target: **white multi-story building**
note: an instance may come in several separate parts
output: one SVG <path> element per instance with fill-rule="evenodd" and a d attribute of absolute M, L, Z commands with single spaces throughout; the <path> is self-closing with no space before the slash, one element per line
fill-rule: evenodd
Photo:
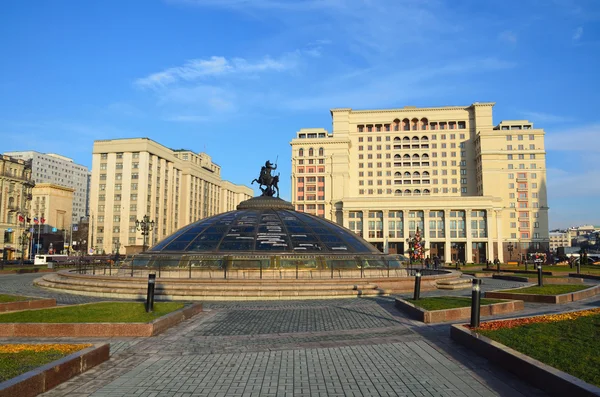
<path fill-rule="evenodd" d="M 152 231 L 148 237 L 147 244 L 151 246 L 180 228 L 199 219 L 236 209 L 237 204 L 252 197 L 253 192 L 250 187 L 221 180 L 221 167 L 213 162 L 209 155 L 188 150 L 173 150 L 147 138 L 130 138 L 94 141 L 90 200 L 91 212 L 89 239 L 96 252 L 114 252 L 118 246 L 124 248 L 121 253 L 136 253 L 143 247 L 143 238 L 136 226 L 136 220 L 141 220 L 146 215 L 154 222 Z"/>
<path fill-rule="evenodd" d="M 89 212 L 89 181 L 90 173 L 87 167 L 77 164 L 70 158 L 57 154 L 50 153 L 46 154 L 33 151 L 6 152 L 5 154 L 14 158 L 32 161 L 32 180 L 36 183 L 48 183 L 63 186 L 74 189 L 73 199 L 72 218 L 71 223 L 75 224 L 79 222 L 81 218 L 88 216 Z M 45 214 L 31 214 L 41 216 Z"/>

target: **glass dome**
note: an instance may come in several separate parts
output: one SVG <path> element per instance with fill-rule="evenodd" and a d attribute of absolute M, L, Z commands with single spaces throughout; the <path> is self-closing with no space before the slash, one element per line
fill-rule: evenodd
<path fill-rule="evenodd" d="M 145 252 L 135 255 L 132 261 L 132 267 L 155 269 L 159 275 L 172 274 L 175 278 L 179 272 L 189 278 L 306 278 L 356 277 L 390 275 L 390 269 L 399 269 L 406 259 L 400 255 L 387 255 L 382 253 L 371 244 L 353 232 L 333 222 L 308 214 L 295 211 L 291 203 L 272 197 L 256 197 L 239 204 L 236 210 L 197 221 L 180 229 Z"/>
<path fill-rule="evenodd" d="M 311 215 L 286 209 L 267 208 L 265 209 L 251 209 L 232 211 L 195 222 L 179 230 L 150 249 L 147 253 L 162 253 L 166 254 L 181 253 L 195 254 L 200 253 L 302 253 L 381 254 L 375 247 L 352 232 L 330 221 Z"/>

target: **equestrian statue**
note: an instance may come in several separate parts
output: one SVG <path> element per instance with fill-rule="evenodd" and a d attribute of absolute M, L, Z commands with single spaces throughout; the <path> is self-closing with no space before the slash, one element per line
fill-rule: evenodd
<path fill-rule="evenodd" d="M 274 166 L 270 161 L 266 161 L 265 165 L 261 167 L 260 176 L 252 181 L 251 184 L 255 182 L 259 183 L 259 187 L 262 192 L 262 196 L 273 197 L 276 192 L 279 199 L 279 191 L 278 187 L 279 177 L 279 173 L 273 177 L 270 172 L 277 169 L 277 160 Z"/>

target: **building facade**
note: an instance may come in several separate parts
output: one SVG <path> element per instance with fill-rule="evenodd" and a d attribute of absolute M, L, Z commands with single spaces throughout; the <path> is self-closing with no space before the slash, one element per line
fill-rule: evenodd
<path fill-rule="evenodd" d="M 39 183 L 32 189 L 32 198 L 31 213 L 38 223 L 33 225 L 34 240 L 34 253 L 48 253 L 51 249 L 56 253 L 66 253 L 71 246 L 72 226 L 72 217 L 74 189 L 65 186 L 48 183 Z"/>
<path fill-rule="evenodd" d="M 366 110 L 332 109 L 333 129 L 331 133 L 323 129 L 301 129 L 292 141 L 292 201 L 297 210 L 328 218 L 353 230 L 385 252 L 405 253 L 409 247 L 406 240 L 421 230 L 428 256 L 438 256 L 445 261 L 483 262 L 497 258 L 502 261 L 508 258 L 508 242 L 516 248 L 514 254 L 519 255 L 534 251 L 549 251 L 544 132 L 525 120 L 502 121 L 496 126 L 492 120 L 493 103 L 475 103 L 469 106 L 428 108 L 405 107 L 401 109 Z"/>
<path fill-rule="evenodd" d="M 0 154 L 0 232 L 3 239 L 0 248 L 2 250 L 0 258 L 4 260 L 14 260 L 21 257 L 28 258 L 30 251 L 29 247 L 30 238 L 28 217 L 30 219 L 33 182 L 31 175 L 31 162 Z"/>
<path fill-rule="evenodd" d="M 549 232 L 549 244 L 551 253 L 556 253 L 559 247 L 571 247 L 571 239 L 568 232 Z"/>
<path fill-rule="evenodd" d="M 9 156 L 26 160 L 31 160 L 32 164 L 32 178 L 35 183 L 47 183 L 64 186 L 74 190 L 72 206 L 72 218 L 69 223 L 77 224 L 81 218 L 86 217 L 89 213 L 89 185 L 88 181 L 90 173 L 87 167 L 77 164 L 70 158 L 56 154 L 51 153 L 45 154 L 34 151 L 21 151 L 17 152 L 6 152 Z"/>
<path fill-rule="evenodd" d="M 234 209 L 238 203 L 252 197 L 253 191 L 250 187 L 230 183 L 221 179 L 219 166 L 206 153 L 195 153 L 189 150 L 172 150 L 147 138 L 133 138 L 95 141 L 93 151 L 90 202 L 90 215 L 89 247 L 96 253 L 110 253 L 120 249 L 119 253 L 132 253 L 140 251 L 143 244 L 142 234 L 136 228 L 136 220 L 141 220 L 146 214 L 154 222 L 153 229 L 147 238 L 150 246 L 184 226 L 196 220 Z"/>

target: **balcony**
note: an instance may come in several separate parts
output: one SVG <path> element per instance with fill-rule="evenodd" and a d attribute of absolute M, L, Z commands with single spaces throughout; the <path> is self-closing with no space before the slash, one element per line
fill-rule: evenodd
<path fill-rule="evenodd" d="M 518 182 L 526 182 L 527 180 L 527 178 L 525 178 L 517 177 L 516 180 Z"/>
<path fill-rule="evenodd" d="M 528 190 L 528 188 L 517 188 L 517 192 L 527 192 Z"/>
<path fill-rule="evenodd" d="M 524 221 L 529 221 L 529 217 L 519 217 L 518 220 L 519 222 Z"/>
<path fill-rule="evenodd" d="M 26 177 L 27 176 L 19 175 L 18 175 L 9 171 L 5 170 L 5 171 L 0 172 L 0 176 L 2 176 L 21 181 L 31 183 L 31 179 Z"/>

